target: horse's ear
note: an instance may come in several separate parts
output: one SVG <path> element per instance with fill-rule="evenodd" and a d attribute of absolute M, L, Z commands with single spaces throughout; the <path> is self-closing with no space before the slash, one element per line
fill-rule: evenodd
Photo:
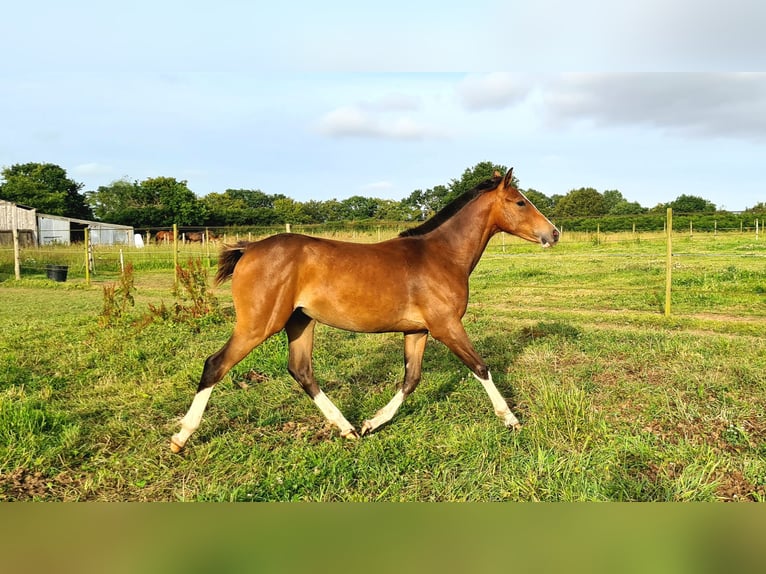
<path fill-rule="evenodd" d="M 512 184 L 513 174 L 512 176 L 513 168 L 510 168 L 506 174 L 504 180 L 504 187 L 510 187 Z"/>

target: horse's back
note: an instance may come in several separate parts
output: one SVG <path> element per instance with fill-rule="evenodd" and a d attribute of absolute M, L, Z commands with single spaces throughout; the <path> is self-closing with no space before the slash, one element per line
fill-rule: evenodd
<path fill-rule="evenodd" d="M 258 302 L 259 306 L 277 308 L 288 306 L 292 309 L 301 308 L 307 315 L 332 326 L 355 331 L 382 331 L 415 330 L 423 327 L 421 315 L 412 305 L 410 272 L 414 266 L 406 262 L 407 252 L 398 241 L 368 244 L 346 242 L 294 234 L 280 234 L 247 245 L 234 270 L 232 288 L 236 304 L 238 299 Z"/>

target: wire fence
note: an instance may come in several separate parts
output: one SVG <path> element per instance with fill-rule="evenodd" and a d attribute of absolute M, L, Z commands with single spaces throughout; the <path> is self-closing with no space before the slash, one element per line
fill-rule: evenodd
<path fill-rule="evenodd" d="M 714 314 L 716 308 L 739 309 L 746 315 L 766 315 L 766 241 L 762 241 L 760 228 L 724 231 L 678 230 L 671 222 L 672 231 L 629 231 L 603 232 L 598 227 L 592 231 L 564 231 L 554 255 L 540 256 L 539 247 L 499 233 L 489 242 L 485 257 L 513 257 L 509 278 L 532 298 L 544 297 L 547 305 L 555 305 L 556 292 L 587 294 L 592 304 L 607 310 L 638 309 L 670 313 L 670 301 L 681 314 L 696 306 Z M 287 230 L 320 236 L 362 242 L 374 242 L 393 238 L 407 226 L 397 224 L 362 229 L 355 227 L 286 226 L 242 229 L 162 228 L 138 230 L 132 242 L 114 245 L 97 244 L 90 241 L 65 245 L 0 245 L 0 282 L 13 281 L 17 265 L 20 279 L 94 283 L 115 281 L 128 261 L 136 273 L 162 271 L 174 274 L 177 264 L 198 259 L 211 269 L 216 267 L 220 246 L 243 240 L 255 240 Z"/>

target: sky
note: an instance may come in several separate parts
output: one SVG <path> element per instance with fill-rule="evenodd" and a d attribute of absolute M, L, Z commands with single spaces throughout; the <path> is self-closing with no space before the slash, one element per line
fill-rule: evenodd
<path fill-rule="evenodd" d="M 766 200 L 766 74 L 756 71 L 766 68 L 766 4 L 758 0 L 646 0 L 642 2 L 476 0 L 451 7 L 442 1 L 368 3 L 330 0 L 320 3 L 219 0 L 215 2 L 142 0 L 126 3 L 74 0 L 65 3 L 31 0 L 6 6 L 0 44 L 0 168 L 26 162 L 57 163 L 88 192 L 122 178 L 138 181 L 163 175 L 185 181 L 198 196 L 240 188 L 283 194 L 300 201 L 338 199 L 359 195 L 401 200 L 414 190 L 443 185 L 483 160 L 513 168 L 522 188 L 554 196 L 581 187 L 620 191 L 625 198 L 649 208 L 684 194 L 698 195 L 728 210 L 741 210 Z"/>

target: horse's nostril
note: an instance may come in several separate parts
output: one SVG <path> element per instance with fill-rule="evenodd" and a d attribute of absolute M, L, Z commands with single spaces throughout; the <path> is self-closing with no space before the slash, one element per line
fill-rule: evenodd
<path fill-rule="evenodd" d="M 556 242 L 559 240 L 560 232 L 555 228 L 554 228 L 552 233 L 554 241 Z"/>

